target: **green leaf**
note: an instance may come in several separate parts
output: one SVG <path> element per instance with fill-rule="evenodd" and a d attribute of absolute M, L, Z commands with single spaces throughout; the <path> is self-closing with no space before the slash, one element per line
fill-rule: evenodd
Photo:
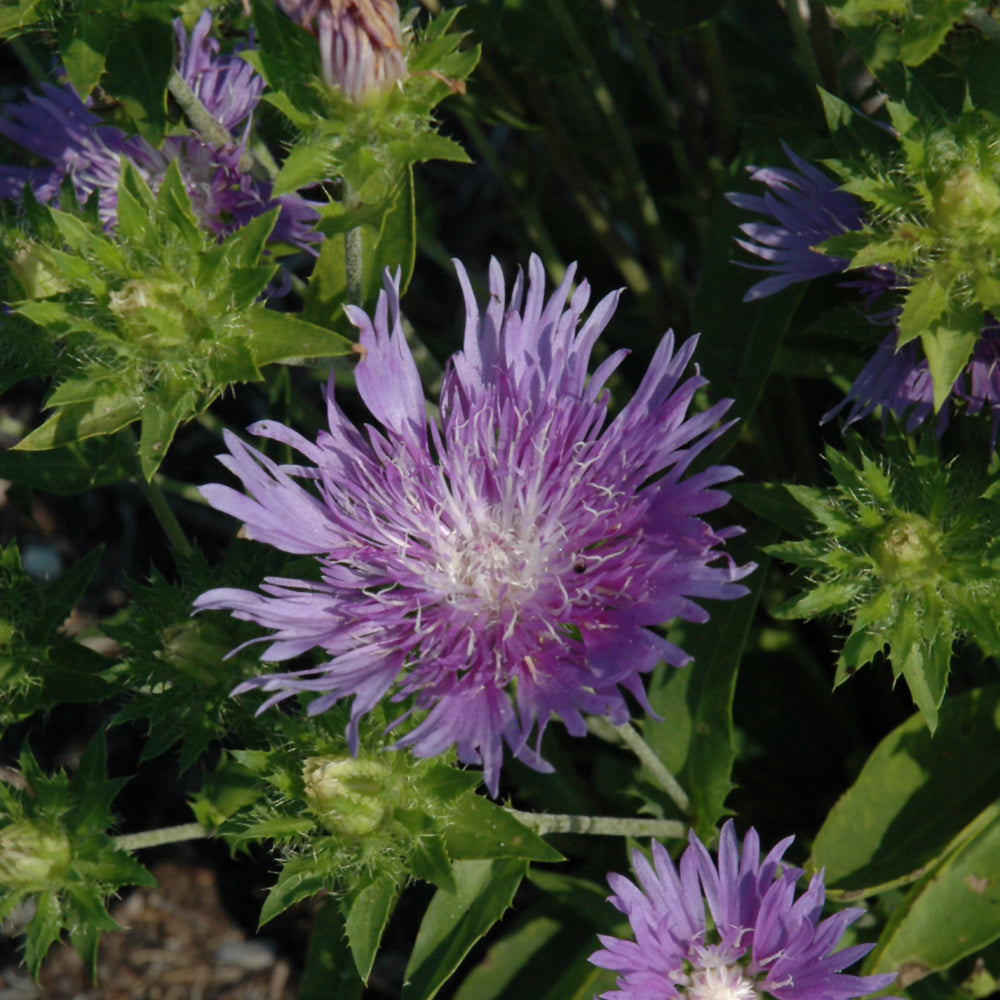
<path fill-rule="evenodd" d="M 885 737 L 869 758 L 857 779 L 828 815 L 813 844 L 812 865 L 825 869 L 829 889 L 850 895 L 866 895 L 901 881 L 912 880 L 938 857 L 967 824 L 994 800 L 1000 780 L 1000 685 L 993 685 L 947 699 L 939 711 L 937 732 L 932 736 L 919 716 L 913 716 Z"/>
<path fill-rule="evenodd" d="M 262 926 L 291 906 L 304 899 L 312 897 L 322 890 L 328 888 L 328 881 L 325 875 L 318 870 L 314 859 L 306 857 L 297 857 L 286 861 L 275 885 L 271 887 L 262 907 L 259 923 Z"/>
<path fill-rule="evenodd" d="M 97 12 L 69 21 L 60 33 L 60 58 L 66 73 L 68 81 L 83 101 L 87 99 L 104 72 L 106 56 L 111 43 L 116 22 L 114 18 Z"/>
<path fill-rule="evenodd" d="M 955 382 L 968 362 L 981 335 L 981 314 L 964 310 L 958 313 L 954 310 L 940 323 L 935 325 L 933 329 L 921 331 L 921 341 L 933 383 L 935 411 L 939 410 L 950 394 Z"/>
<path fill-rule="evenodd" d="M 150 481 L 162 462 L 177 429 L 182 423 L 196 415 L 199 410 L 197 396 L 193 390 L 181 391 L 181 395 L 176 395 L 169 389 L 162 391 L 155 390 L 147 395 L 142 408 L 139 454 L 141 470 L 146 482 Z"/>
<path fill-rule="evenodd" d="M 107 52 L 104 88 L 109 94 L 122 101 L 141 135 L 154 145 L 159 146 L 166 126 L 166 90 L 168 78 L 173 70 L 174 53 L 173 32 L 170 22 L 151 19 L 138 19 L 130 22 L 127 27 L 116 34 Z"/>
<path fill-rule="evenodd" d="M 323 902 L 314 920 L 301 981 L 299 985 L 298 1000 L 360 1000 L 364 991 L 364 982 L 359 978 L 350 954 L 345 937 L 345 922 L 337 901 L 329 895 Z"/>
<path fill-rule="evenodd" d="M 62 624 L 84 592 L 99 564 L 103 551 L 103 544 L 93 549 L 73 566 L 56 579 L 43 585 L 41 589 L 44 611 L 44 621 L 47 628 L 57 628 Z"/>
<path fill-rule="evenodd" d="M 736 601 L 711 606 L 711 623 L 685 631 L 683 647 L 695 661 L 677 671 L 669 667 L 661 676 L 661 686 L 650 686 L 649 697 L 653 710 L 665 717 L 663 724 L 647 718 L 642 721 L 643 736 L 669 766 L 690 796 L 695 830 L 703 840 L 712 837 L 718 821 L 728 812 L 724 803 L 733 786 L 731 775 L 736 752 L 732 716 L 733 699 L 740 661 L 766 577 L 765 568 L 760 567 L 746 581 L 752 593 Z M 778 533 L 772 526 L 758 523 L 731 550 L 732 557 L 740 563 Z M 683 750 L 676 743 L 676 733 L 670 728 L 679 720 L 688 741 Z"/>
<path fill-rule="evenodd" d="M 901 346 L 921 335 L 938 321 L 944 313 L 948 304 L 950 288 L 940 283 L 932 273 L 914 282 L 907 292 L 898 322 L 899 332 L 898 346 Z"/>
<path fill-rule="evenodd" d="M 57 894 L 52 891 L 39 893 L 35 898 L 36 910 L 25 930 L 25 963 L 31 976 L 36 979 L 41 963 L 49 949 L 60 937 L 63 923 L 62 908 Z"/>
<path fill-rule="evenodd" d="M 281 313 L 261 307 L 252 311 L 248 317 L 248 336 L 252 355 L 258 365 L 292 361 L 296 359 L 344 355 L 352 352 L 353 346 L 351 341 L 337 333 L 288 313 Z"/>
<path fill-rule="evenodd" d="M 400 140 L 389 144 L 389 150 L 397 161 L 409 163 L 439 160 L 470 164 L 472 161 L 463 147 L 453 140 L 436 132 L 423 132 L 410 139 Z"/>
<path fill-rule="evenodd" d="M 868 156 L 875 151 L 886 155 L 894 150 L 895 143 L 891 134 L 852 105 L 820 87 L 818 89 L 828 129 L 839 154 L 846 159 L 854 159 Z"/>
<path fill-rule="evenodd" d="M 39 452 L 9 449 L 0 453 L 0 477 L 8 481 L 59 495 L 76 495 L 89 489 L 121 482 L 134 475 L 134 445 L 120 435 L 109 437 L 93 438 Z"/>
<path fill-rule="evenodd" d="M 340 902 L 350 949 L 357 972 L 363 982 L 367 983 L 382 937 L 398 898 L 400 890 L 396 880 L 388 876 L 381 876 L 351 893 Z"/>
<path fill-rule="evenodd" d="M 468 794 L 461 799 L 444 831 L 445 847 L 451 859 L 513 858 L 546 862 L 563 861 L 562 855 L 500 806 L 476 794 Z"/>
<path fill-rule="evenodd" d="M 111 434 L 130 424 L 140 416 L 141 404 L 131 396 L 109 394 L 91 402 L 69 405 L 60 410 L 14 446 L 17 451 L 40 451 L 78 442 L 90 437 Z"/>
<path fill-rule="evenodd" d="M 402 994 L 403 1000 L 431 1000 L 450 977 L 469 951 L 501 917 L 511 904 L 516 890 L 528 867 L 524 861 L 495 859 L 478 861 L 455 861 L 454 874 L 458 890 L 455 894 L 438 890 L 428 907 L 420 927 L 406 971 Z"/>
<path fill-rule="evenodd" d="M 258 774 L 224 754 L 216 768 L 205 777 L 200 788 L 193 797 L 190 804 L 197 821 L 207 828 L 216 827 L 242 809 L 257 802 L 264 794 L 264 786 Z"/>
<path fill-rule="evenodd" d="M 993 805 L 984 810 L 966 829 L 953 850 L 917 883 L 896 911 L 865 964 L 866 971 L 899 973 L 902 986 L 937 970 L 947 968 L 966 956 L 977 952 L 1000 937 L 1000 807 Z"/>
<path fill-rule="evenodd" d="M 273 191 L 275 197 L 302 189 L 325 181 L 342 173 L 341 151 L 342 141 L 340 136 L 321 133 L 295 145 L 284 161 L 274 182 Z"/>
<path fill-rule="evenodd" d="M 0 10 L 0 37 L 8 37 L 27 27 L 45 15 L 45 0 L 21 0 L 15 8 L 7 8 Z"/>
<path fill-rule="evenodd" d="M 449 857 L 442 839 L 436 836 L 419 836 L 414 839 L 409 858 L 412 873 L 415 877 L 433 884 L 442 889 L 452 892 L 456 892 Z"/>

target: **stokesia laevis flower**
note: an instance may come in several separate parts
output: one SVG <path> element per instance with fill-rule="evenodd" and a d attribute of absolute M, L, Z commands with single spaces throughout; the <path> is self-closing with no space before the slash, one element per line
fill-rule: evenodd
<path fill-rule="evenodd" d="M 763 264 L 740 263 L 743 267 L 772 272 L 773 276 L 756 283 L 746 293 L 743 301 L 753 301 L 776 293 L 793 284 L 844 271 L 849 263 L 846 259 L 817 252 L 815 248 L 835 235 L 861 228 L 864 214 L 862 203 L 850 193 L 839 190 L 839 185 L 820 170 L 799 157 L 783 142 L 782 147 L 795 169 L 767 168 L 749 168 L 752 180 L 765 184 L 768 189 L 763 196 L 728 192 L 726 198 L 736 206 L 774 219 L 775 223 L 747 222 L 739 228 L 748 239 L 736 241 L 744 250 L 767 262 Z"/>
<path fill-rule="evenodd" d="M 291 19 L 317 36 L 319 44 L 322 76 L 328 85 L 339 88 L 346 98 L 357 105 L 388 91 L 407 75 L 397 0 L 277 0 L 277 7 Z"/>
<path fill-rule="evenodd" d="M 857 945 L 834 951 L 848 926 L 864 912 L 860 909 L 846 909 L 820 920 L 826 894 L 822 873 L 814 875 L 805 891 L 795 899 L 795 886 L 803 871 L 786 866 L 778 873 L 779 863 L 793 838 L 784 839 L 760 862 L 757 832 L 749 830 L 740 852 L 731 820 L 722 829 L 717 864 L 693 832 L 677 868 L 661 844 L 652 843 L 653 865 L 638 850 L 632 854 L 638 885 L 618 873 L 607 877 L 614 894 L 609 901 L 629 918 L 635 941 L 600 935 L 603 948 L 589 958 L 594 965 L 618 972 L 617 989 L 601 995 L 603 1000 L 749 1000 L 770 996 L 780 1000 L 849 1000 L 883 989 L 895 979 L 894 973 L 859 977 L 841 972 L 868 952 L 872 945 Z"/>
<path fill-rule="evenodd" d="M 188 39 L 180 21 L 175 22 L 178 71 L 212 116 L 227 130 L 244 125 L 244 136 L 229 148 L 217 149 L 197 135 L 167 137 L 159 150 L 139 136 L 128 136 L 116 127 L 104 125 L 69 85 L 43 85 L 41 95 L 28 94 L 25 102 L 5 108 L 5 117 L 0 118 L 0 132 L 48 164 L 41 167 L 0 166 L 0 198 L 19 199 L 26 183 L 40 202 L 57 204 L 62 183 L 69 177 L 81 204 L 97 191 L 100 220 L 111 231 L 117 222 L 117 191 L 123 158 L 131 162 L 155 192 L 170 163 L 176 160 L 199 219 L 205 228 L 223 238 L 259 215 L 278 206 L 280 212 L 271 239 L 315 253 L 314 245 L 323 239 L 314 227 L 320 216 L 313 204 L 295 193 L 272 197 L 272 184 L 240 171 L 238 163 L 249 134 L 250 120 L 264 86 L 249 64 L 236 56 L 218 55 L 218 43 L 209 37 L 211 14 L 205 11 Z"/>
<path fill-rule="evenodd" d="M 255 424 L 250 432 L 294 447 L 310 464 L 281 467 L 229 434 L 223 463 L 242 480 L 248 495 L 218 484 L 202 488 L 208 502 L 244 522 L 247 536 L 291 553 L 317 555 L 322 580 L 267 579 L 259 593 L 218 588 L 199 597 L 195 609 L 226 609 L 275 631 L 261 658 L 279 663 L 319 647 L 328 658 L 319 666 L 257 677 L 233 693 L 261 687 L 269 695 L 261 709 L 297 693 L 314 694 L 308 712 L 318 714 L 342 698 L 354 696 L 347 743 L 356 750 L 358 720 L 387 694 L 427 715 L 397 743 L 426 758 L 454 746 L 462 763 L 482 763 L 487 788 L 496 796 L 504 741 L 516 757 L 540 771 L 549 769 L 528 740 L 556 714 L 574 736 L 586 734 L 583 712 L 606 716 L 619 725 L 630 716 L 625 691 L 646 705 L 640 676 L 662 660 L 680 667 L 690 657 L 649 628 L 677 617 L 697 623 L 709 618 L 695 598 L 733 599 L 746 592 L 737 582 L 755 567 L 734 565 L 720 548 L 739 528 L 712 529 L 701 517 L 729 499 L 715 487 L 738 473 L 717 465 L 686 476 L 691 461 L 730 425 L 715 427 L 729 400 L 689 416 L 689 405 L 705 379 L 683 376 L 696 346 L 694 337 L 675 350 L 673 335 L 665 335 L 635 396 L 609 422 L 607 380 L 627 352 L 613 352 L 587 380 L 590 351 L 615 310 L 618 293 L 603 298 L 578 330 L 590 293 L 584 281 L 568 300 L 574 267 L 547 300 L 542 262 L 532 256 L 527 291 L 519 274 L 509 298 L 498 263 L 490 265 L 490 304 L 481 315 L 463 267 L 456 263 L 467 311 L 463 349 L 451 358 L 440 395 L 440 424 L 428 420 L 417 370 L 400 325 L 398 283 L 387 276 L 373 319 L 352 306 L 346 312 L 360 331 L 356 386 L 380 427 L 353 428 L 328 389 L 329 431 L 313 442 L 270 420 Z"/>

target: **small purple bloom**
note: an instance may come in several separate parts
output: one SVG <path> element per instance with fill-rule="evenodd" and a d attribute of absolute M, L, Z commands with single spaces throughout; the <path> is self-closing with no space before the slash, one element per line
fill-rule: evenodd
<path fill-rule="evenodd" d="M 259 102 L 264 89 L 264 82 L 247 62 L 236 55 L 219 55 L 219 43 L 209 35 L 212 25 L 211 13 L 206 10 L 196 23 L 189 40 L 180 18 L 174 22 L 175 41 L 177 46 L 176 61 L 178 72 L 215 120 L 228 131 L 233 132 L 250 117 Z"/>
<path fill-rule="evenodd" d="M 615 351 L 587 378 L 591 348 L 614 312 L 618 293 L 605 297 L 579 327 L 590 294 L 586 281 L 569 297 L 575 267 L 547 299 L 543 264 L 532 256 L 527 289 L 519 273 L 508 298 L 500 266 L 491 263 L 489 305 L 481 314 L 464 269 L 456 262 L 467 311 L 463 349 L 451 358 L 441 391 L 439 423 L 429 419 L 417 370 L 400 325 L 398 282 L 387 277 L 373 319 L 353 306 L 346 311 L 360 333 L 356 386 L 376 422 L 363 433 L 350 424 L 328 388 L 329 430 L 314 443 L 276 422 L 259 421 L 250 432 L 294 447 L 309 464 L 282 467 L 229 434 L 223 464 L 241 479 L 248 495 L 219 484 L 201 490 L 210 504 L 244 522 L 247 536 L 290 553 L 318 557 L 321 580 L 265 579 L 261 594 L 232 589 L 211 590 L 196 601 L 196 610 L 225 609 L 274 631 L 262 659 L 280 663 L 319 647 L 329 657 L 319 666 L 259 676 L 233 693 L 257 687 L 270 694 L 261 709 L 299 693 L 317 695 L 307 709 L 314 715 L 353 695 L 348 742 L 356 750 L 358 720 L 387 695 L 427 714 L 396 744 L 428 758 L 456 745 L 460 762 L 482 765 L 487 789 L 496 796 L 504 742 L 516 758 L 541 771 L 550 769 L 528 741 L 557 714 L 575 737 L 587 732 L 582 713 L 606 716 L 619 725 L 630 717 L 625 691 L 646 705 L 641 676 L 662 660 L 681 667 L 690 657 L 650 629 L 673 618 L 702 623 L 709 618 L 696 599 L 733 599 L 747 592 L 738 582 L 755 567 L 734 565 L 721 546 L 742 529 L 713 529 L 701 517 L 729 499 L 717 486 L 739 473 L 716 465 L 686 476 L 692 460 L 731 425 L 716 426 L 729 400 L 689 415 L 692 398 L 706 381 L 697 374 L 683 378 L 695 348 L 695 337 L 676 349 L 670 332 L 664 337 L 635 396 L 610 420 L 607 380 L 628 352 Z"/>
<path fill-rule="evenodd" d="M 985 408 L 992 414 L 990 450 L 996 450 L 997 435 L 1000 430 L 1000 323 L 990 315 L 983 329 L 982 335 L 964 372 L 965 379 L 960 379 L 956 386 L 956 395 L 966 401 L 968 414 L 977 414 Z"/>
<path fill-rule="evenodd" d="M 600 935 L 602 949 L 590 956 L 591 963 L 618 973 L 617 989 L 602 995 L 602 1000 L 750 1000 L 767 995 L 782 1000 L 849 1000 L 886 988 L 896 977 L 892 973 L 859 977 L 841 972 L 871 950 L 872 945 L 856 945 L 835 951 L 845 931 L 864 911 L 848 908 L 820 920 L 826 895 L 822 872 L 813 876 L 806 890 L 796 898 L 794 891 L 802 870 L 778 865 L 793 838 L 782 840 L 760 863 L 758 834 L 749 829 L 740 852 L 731 820 L 721 831 L 717 865 L 693 831 L 677 868 L 661 844 L 652 842 L 653 866 L 638 850 L 632 854 L 638 885 L 618 873 L 607 876 L 614 893 L 609 901 L 629 919 L 635 941 Z"/>
<path fill-rule="evenodd" d="M 883 341 L 855 380 L 843 401 L 823 416 L 822 423 L 831 420 L 846 406 L 850 406 L 845 422 L 847 426 L 870 415 L 878 408 L 891 412 L 902 421 L 907 432 L 911 432 L 933 413 L 933 385 L 927 360 L 920 354 L 918 341 L 913 340 L 897 348 L 898 331 L 894 330 Z M 936 431 L 940 436 L 947 427 L 954 400 L 964 401 L 968 415 L 975 415 L 986 409 L 992 416 L 990 447 L 995 451 L 1000 422 L 1000 323 L 989 316 L 970 360 L 955 383 L 939 414 Z"/>
<path fill-rule="evenodd" d="M 882 342 L 855 380 L 842 402 L 822 416 L 821 423 L 832 419 L 849 403 L 850 408 L 845 421 L 845 427 L 870 415 L 879 407 L 892 412 L 903 422 L 907 433 L 915 430 L 934 410 L 933 384 L 926 359 L 919 354 L 919 341 L 910 341 L 897 349 L 898 332 L 894 329 Z M 943 430 L 947 420 L 946 410 L 942 410 L 939 432 Z"/>
<path fill-rule="evenodd" d="M 782 147 L 795 169 L 765 168 L 749 168 L 752 179 L 766 185 L 768 190 L 763 196 L 728 192 L 727 199 L 736 206 L 774 219 L 776 224 L 753 222 L 741 224 L 740 229 L 749 240 L 736 240 L 741 247 L 768 263 L 740 265 L 748 268 L 773 272 L 774 276 L 753 284 L 744 297 L 744 301 L 752 301 L 772 295 L 795 283 L 844 271 L 849 263 L 845 259 L 820 253 L 813 249 L 828 239 L 843 232 L 861 229 L 864 213 L 862 203 L 852 195 L 839 189 L 838 184 L 821 171 L 799 157 L 783 142 Z"/>
<path fill-rule="evenodd" d="M 100 220 L 107 230 L 113 229 L 117 220 L 117 191 L 123 158 L 131 162 L 155 192 L 169 164 L 176 160 L 195 211 L 204 227 L 223 238 L 255 217 L 275 207 L 281 209 L 271 239 L 315 253 L 314 245 L 323 239 L 314 226 L 320 217 L 313 203 L 293 193 L 272 198 L 272 184 L 240 171 L 238 164 L 249 134 L 250 118 L 263 90 L 263 82 L 245 61 L 235 56 L 218 56 L 218 44 L 208 37 L 212 15 L 206 10 L 188 39 L 179 19 L 176 23 L 178 70 L 215 119 L 228 130 L 244 123 L 245 135 L 230 147 L 217 149 L 196 135 L 168 137 L 158 150 L 140 136 L 128 136 L 115 127 L 102 124 L 70 86 L 43 85 L 42 95 L 28 95 L 24 103 L 12 106 L 0 121 L 0 132 L 49 165 L 29 168 L 0 166 L 0 197 L 19 199 L 26 183 L 30 184 L 38 201 L 57 204 L 62 183 L 69 177 L 81 203 L 97 191 Z"/>

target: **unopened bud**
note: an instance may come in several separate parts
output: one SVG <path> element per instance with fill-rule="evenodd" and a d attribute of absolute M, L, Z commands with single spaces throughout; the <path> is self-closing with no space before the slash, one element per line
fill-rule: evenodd
<path fill-rule="evenodd" d="M 323 78 L 331 86 L 339 88 L 347 99 L 356 104 L 364 104 L 381 96 L 407 75 L 397 0 L 277 0 L 277 6 L 290 18 L 314 34 L 319 42 Z"/>
<path fill-rule="evenodd" d="M 909 515 L 897 518 L 888 524 L 874 550 L 873 554 L 882 580 L 887 583 L 895 583 L 933 579 L 943 563 L 939 548 L 942 533 L 931 521 L 919 515 Z"/>
<path fill-rule="evenodd" d="M 0 829 L 0 885 L 32 892 L 38 892 L 52 887 L 52 883 L 62 878 L 69 869 L 72 854 L 70 842 L 64 833 L 43 830 L 30 821 L 20 821 Z"/>
<path fill-rule="evenodd" d="M 306 797 L 325 828 L 333 833 L 351 836 L 363 836 L 371 833 L 380 826 L 385 818 L 386 808 L 384 797 L 386 780 L 390 773 L 388 767 L 376 760 L 345 757 L 312 757 L 305 760 L 303 767 L 303 779 Z"/>
<path fill-rule="evenodd" d="M 42 299 L 67 291 L 69 287 L 62 278 L 48 248 L 36 243 L 23 241 L 17 247 L 9 259 L 10 272 L 20 287 L 25 298 L 33 300 Z"/>

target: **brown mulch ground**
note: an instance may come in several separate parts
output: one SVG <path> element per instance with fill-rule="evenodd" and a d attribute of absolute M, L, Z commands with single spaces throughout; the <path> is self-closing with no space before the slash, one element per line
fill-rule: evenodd
<path fill-rule="evenodd" d="M 0 1000 L 202 1000 L 294 1000 L 291 965 L 266 938 L 248 938 L 222 907 L 215 874 L 210 869 L 166 860 L 151 866 L 159 887 L 133 890 L 109 909 L 123 930 L 102 935 L 99 952 L 97 985 L 90 982 L 81 961 L 68 943 L 53 947 L 42 967 L 38 985 L 32 983 L 23 966 L 0 969 Z"/>

